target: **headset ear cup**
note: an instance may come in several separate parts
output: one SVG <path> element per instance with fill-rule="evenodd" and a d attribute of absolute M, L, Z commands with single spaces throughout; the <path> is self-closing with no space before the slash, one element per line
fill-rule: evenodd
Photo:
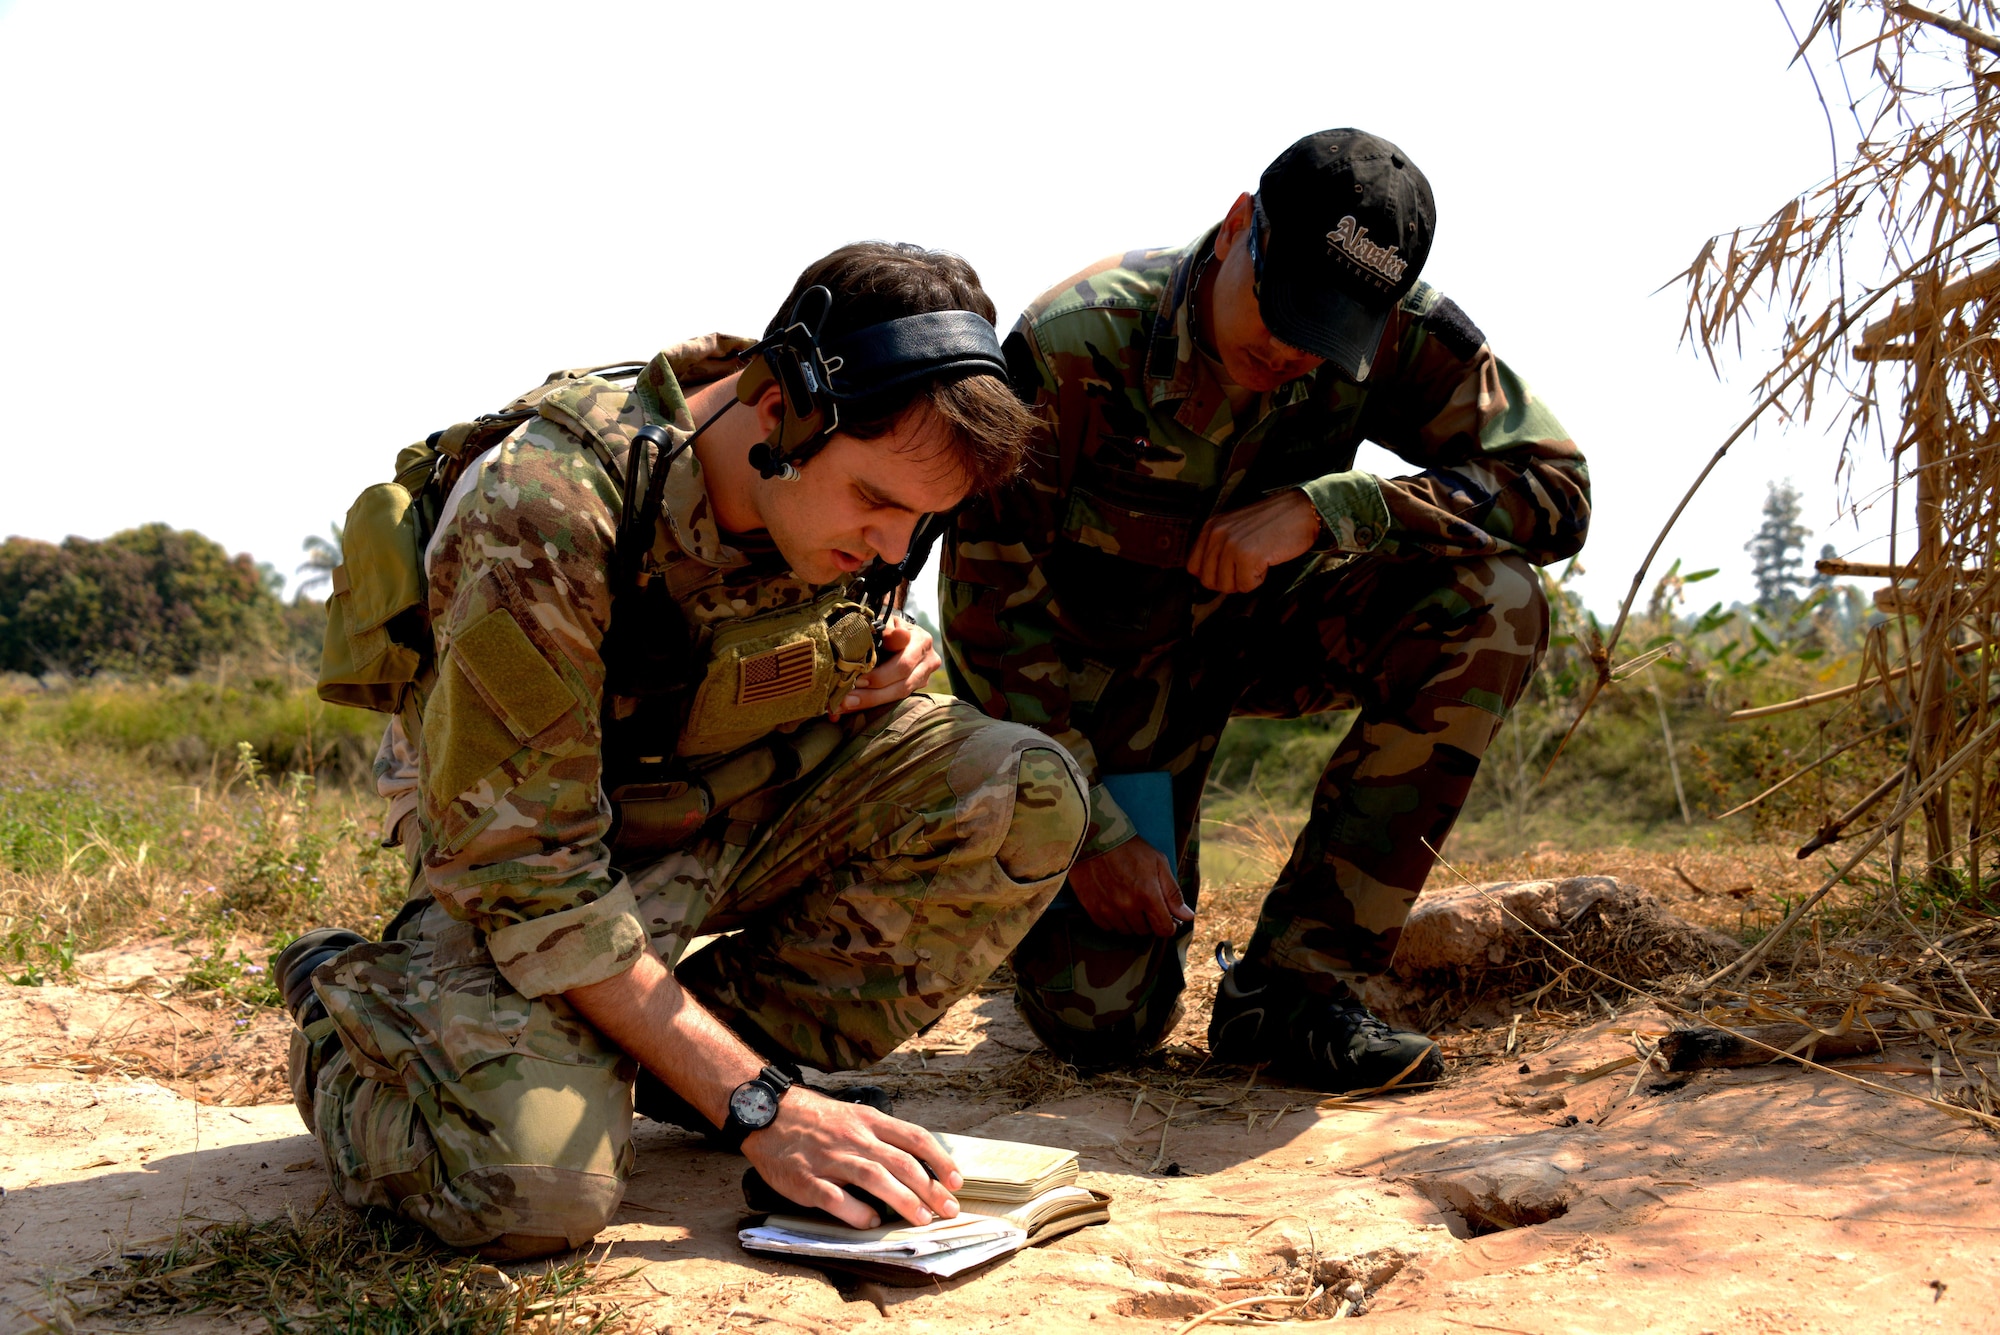
<path fill-rule="evenodd" d="M 752 359 L 742 370 L 736 386 L 736 399 L 744 405 L 752 405 L 767 386 L 773 382 L 774 376 L 767 361 L 760 357 Z"/>
<path fill-rule="evenodd" d="M 752 360 L 739 377 L 736 389 L 737 400 L 747 405 L 752 404 L 774 383 L 779 387 L 782 404 L 779 423 L 768 441 L 779 456 L 788 456 L 817 439 L 829 429 L 827 411 L 808 390 L 803 367 L 775 361 L 795 355 L 780 346 Z"/>
<path fill-rule="evenodd" d="M 792 457 L 820 438 L 825 430 L 825 414 L 816 409 L 802 415 L 795 412 L 791 403 L 787 401 L 785 415 L 777 433 L 777 447 L 782 454 Z M 793 461 L 803 463 L 803 455 Z"/>

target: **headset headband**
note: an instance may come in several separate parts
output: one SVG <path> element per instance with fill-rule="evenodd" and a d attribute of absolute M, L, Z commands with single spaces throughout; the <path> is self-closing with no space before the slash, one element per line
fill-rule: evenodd
<path fill-rule="evenodd" d="M 784 403 L 781 419 L 771 439 L 753 448 L 751 458 L 765 478 L 797 476 L 796 465 L 810 458 L 840 423 L 840 404 L 857 402 L 916 381 L 944 376 L 992 375 L 1007 380 L 1009 372 L 995 328 L 976 312 L 957 310 L 924 313 L 886 321 L 850 332 L 835 345 L 822 348 L 817 334 L 832 306 L 832 294 L 821 285 L 801 293 L 787 325 L 741 354 L 749 363 L 737 386 L 738 400 L 750 403 L 769 383 L 778 383 Z"/>
<path fill-rule="evenodd" d="M 908 316 L 858 329 L 825 349 L 827 363 L 832 372 L 830 390 L 837 400 L 852 401 L 879 394 L 916 380 L 952 373 L 993 375 L 1006 380 L 1009 372 L 995 327 L 974 311 L 950 310 Z"/>

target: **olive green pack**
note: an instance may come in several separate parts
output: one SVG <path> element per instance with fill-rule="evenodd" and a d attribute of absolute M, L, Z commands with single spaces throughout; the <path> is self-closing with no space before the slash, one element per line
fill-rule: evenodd
<path fill-rule="evenodd" d="M 437 525 L 444 500 L 471 461 L 506 438 L 553 391 L 581 377 L 613 373 L 611 378 L 635 376 L 644 364 L 631 362 L 553 372 L 542 384 L 497 412 L 449 427 L 403 449 L 397 459 L 394 480 L 369 487 L 354 502 L 342 531 L 342 564 L 334 569 L 317 688 L 321 700 L 391 714 L 422 709 L 415 697 L 430 668 L 433 651 L 422 555 Z"/>

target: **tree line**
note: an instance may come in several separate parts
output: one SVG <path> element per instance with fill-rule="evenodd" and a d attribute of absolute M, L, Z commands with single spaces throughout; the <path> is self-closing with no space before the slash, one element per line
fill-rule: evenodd
<path fill-rule="evenodd" d="M 106 670 L 154 677 L 191 672 L 220 656 L 264 649 L 289 649 L 309 627 L 317 635 L 318 608 L 287 609 L 279 599 L 284 577 L 245 554 L 233 555 L 202 534 L 154 522 L 100 540 L 71 537 L 58 544 L 15 536 L 0 542 L 0 672 L 86 676 Z"/>
<path fill-rule="evenodd" d="M 74 536 L 58 544 L 13 536 L 0 543 L 0 672 L 88 676 L 104 670 L 155 677 L 191 672 L 222 655 L 276 649 L 315 661 L 324 620 L 321 605 L 308 595 L 325 587 L 342 558 L 342 528 L 305 539 L 299 596 L 290 606 L 282 602 L 283 576 L 245 554 L 233 555 L 203 534 L 154 522 L 98 541 Z M 1775 624 L 1801 621 L 1829 580 L 1804 574 L 1805 527 L 1799 521 L 1799 495 L 1789 482 L 1770 484 L 1762 524 L 1748 543 L 1757 587 L 1756 612 Z M 1859 609 L 1843 609 L 1853 621 Z"/>

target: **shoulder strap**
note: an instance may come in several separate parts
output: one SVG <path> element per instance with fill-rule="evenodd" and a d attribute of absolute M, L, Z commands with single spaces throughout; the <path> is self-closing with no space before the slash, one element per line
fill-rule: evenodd
<path fill-rule="evenodd" d="M 692 640 L 684 615 L 665 585 L 657 586 L 644 566 L 662 518 L 667 467 L 658 466 L 669 438 L 659 427 L 650 425 L 639 430 L 627 455 L 627 465 L 621 483 L 622 503 L 611 562 L 612 615 L 602 650 L 607 670 L 606 694 L 646 697 L 683 691 L 690 681 Z"/>

